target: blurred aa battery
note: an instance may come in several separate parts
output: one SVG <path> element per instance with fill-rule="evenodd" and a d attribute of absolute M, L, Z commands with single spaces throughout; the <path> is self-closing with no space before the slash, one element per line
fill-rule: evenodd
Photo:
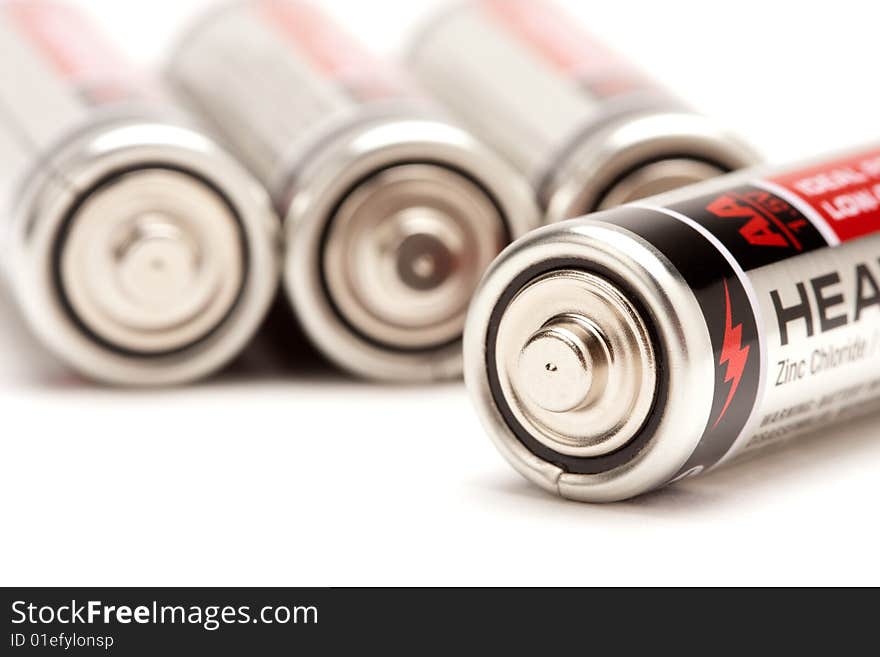
<path fill-rule="evenodd" d="M 170 64 L 167 77 L 182 99 L 213 125 L 271 191 L 278 211 L 287 221 L 286 287 L 301 324 L 320 350 L 342 368 L 365 377 L 386 380 L 432 380 L 461 376 L 461 337 L 470 298 L 486 267 L 508 242 L 539 223 L 531 189 L 508 164 L 448 119 L 387 62 L 378 60 L 310 3 L 286 0 L 254 0 L 229 4 L 206 17 L 181 43 Z"/>
<path fill-rule="evenodd" d="M 80 373 L 98 381 L 127 385 L 157 385 L 186 383 L 214 372 L 238 354 L 258 328 L 278 288 L 279 229 L 269 197 L 256 180 L 228 154 L 174 113 L 147 80 L 140 80 L 120 55 L 84 17 L 63 4 L 39 0 L 0 3 L 0 163 L 0 200 L 7 213 L 3 234 L 5 278 L 31 327 L 52 351 Z"/>
<path fill-rule="evenodd" d="M 757 158 L 750 149 L 717 124 L 693 111 L 582 30 L 556 4 L 543 0 L 468 0 L 455 3 L 430 21 L 414 40 L 408 63 L 418 79 L 472 131 L 506 157 L 533 185 L 550 223 L 668 191 L 756 163 Z"/>
<path fill-rule="evenodd" d="M 497 446 L 520 473 L 549 491 L 577 500 L 602 502 L 628 498 L 709 469 L 735 457 L 880 407 L 880 148 L 876 147 L 780 169 L 737 173 L 586 218 L 543 228 L 520 241 L 494 264 L 476 298 L 466 334 L 466 373 L 477 407 Z"/>

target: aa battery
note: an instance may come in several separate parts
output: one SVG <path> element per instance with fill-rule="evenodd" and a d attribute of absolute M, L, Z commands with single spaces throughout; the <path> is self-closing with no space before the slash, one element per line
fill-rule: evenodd
<path fill-rule="evenodd" d="M 392 381 L 441 379 L 461 376 L 461 340 L 468 304 L 486 267 L 508 242 L 538 224 L 538 213 L 529 187 L 504 161 L 447 118 L 387 62 L 378 60 L 310 3 L 287 0 L 255 0 L 228 4 L 208 16 L 183 39 L 168 68 L 168 78 L 182 99 L 210 122 L 270 190 L 287 229 L 286 287 L 302 326 L 319 349 L 340 367 L 365 377 Z"/>
<path fill-rule="evenodd" d="M 754 152 L 716 123 L 698 114 L 589 35 L 553 3 L 542 0 L 471 0 L 456 2 L 429 22 L 417 35 L 408 60 L 417 78 L 479 137 L 505 156 L 533 185 L 550 223 L 654 195 L 758 163 Z"/>
<path fill-rule="evenodd" d="M 29 0 L 0 3 L 0 163 L 0 202 L 6 210 L 3 234 L 5 278 L 31 327 L 52 351 L 81 374 L 102 382 L 129 385 L 180 384 L 211 374 L 236 356 L 258 328 L 278 288 L 279 231 L 269 197 L 252 176 L 208 138 L 169 112 L 167 103 L 144 82 L 82 15 L 59 3 Z"/>
<path fill-rule="evenodd" d="M 499 449 L 520 473 L 547 490 L 575 500 L 603 502 L 625 499 L 704 471 L 758 448 L 877 408 L 880 403 L 880 147 L 776 170 L 737 173 L 657 198 L 541 229 L 515 244 L 492 266 L 476 299 L 466 333 L 466 376 L 481 416 Z"/>

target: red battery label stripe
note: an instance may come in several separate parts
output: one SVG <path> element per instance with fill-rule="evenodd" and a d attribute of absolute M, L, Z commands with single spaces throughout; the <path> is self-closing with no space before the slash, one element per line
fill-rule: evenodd
<path fill-rule="evenodd" d="M 480 0 L 484 10 L 517 37 L 530 46 L 542 57 L 564 73 L 585 82 L 592 93 L 602 98 L 622 95 L 647 89 L 654 90 L 655 85 L 615 54 L 577 27 L 577 21 L 568 16 L 561 8 L 546 0 Z"/>
<path fill-rule="evenodd" d="M 356 96 L 364 100 L 375 100 L 412 95 L 402 73 L 361 46 L 353 35 L 349 34 L 313 4 L 296 0 L 262 0 L 256 5 L 264 20 L 281 33 L 290 43 L 307 56 L 318 69 L 330 78 L 349 88 Z"/>
<path fill-rule="evenodd" d="M 842 243 L 880 231 L 880 148 L 855 155 L 825 163 L 806 169 L 772 178 L 768 181 L 793 195 L 814 211 L 814 220 L 820 219 Z"/>
<path fill-rule="evenodd" d="M 81 13 L 60 3 L 37 0 L 27 0 L 9 3 L 2 8 L 34 45 L 38 47 L 51 64 L 61 76 L 75 83 L 84 83 L 124 76 L 130 71 L 123 57 Z"/>

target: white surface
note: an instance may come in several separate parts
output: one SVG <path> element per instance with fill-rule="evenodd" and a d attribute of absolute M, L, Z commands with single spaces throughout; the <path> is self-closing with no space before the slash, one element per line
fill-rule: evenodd
<path fill-rule="evenodd" d="M 328 375 L 226 377 L 194 389 L 139 394 L 96 389 L 39 369 L 6 305 L 0 311 L 0 412 L 5 420 L 0 438 L 0 584 L 15 585 L 709 584 L 880 584 L 876 501 L 880 487 L 880 425 L 877 418 L 860 421 L 717 473 L 626 504 L 595 508 L 550 498 L 519 479 L 490 446 L 460 386 L 402 389 L 375 387 Z M 569 2 L 593 30 L 703 109 L 727 121 L 774 159 L 781 161 L 877 138 L 876 29 L 880 8 L 858 0 L 824 3 L 714 2 L 619 0 L 601 3 Z M 146 62 L 158 55 L 181 21 L 209 2 L 198 1 L 81 0 Z M 436 2 L 326 0 L 375 46 L 390 50 L 400 42 L 398 34 Z"/>

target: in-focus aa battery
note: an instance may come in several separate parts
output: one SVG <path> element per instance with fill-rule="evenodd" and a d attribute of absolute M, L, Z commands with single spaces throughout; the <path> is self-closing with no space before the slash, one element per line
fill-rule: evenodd
<path fill-rule="evenodd" d="M 651 196 L 758 163 L 754 152 L 716 123 L 691 111 L 687 106 L 579 28 L 578 24 L 553 3 L 542 0 L 472 0 L 455 2 L 417 33 L 408 61 L 417 78 L 473 132 L 505 156 L 532 183 L 550 223 Z"/>
<path fill-rule="evenodd" d="M 492 266 L 475 301 L 466 334 L 466 378 L 482 418 L 498 447 L 519 472 L 549 491 L 584 502 L 626 499 L 700 472 L 777 441 L 880 406 L 880 147 L 777 170 L 737 173 L 586 218 L 543 228 L 515 244 Z"/>
<path fill-rule="evenodd" d="M 538 211 L 530 188 L 505 161 L 449 120 L 387 62 L 377 60 L 312 4 L 291 0 L 251 0 L 229 4 L 206 17 L 183 41 L 171 61 L 167 76 L 181 98 L 212 124 L 271 191 L 279 213 L 286 218 L 286 287 L 301 324 L 320 350 L 342 368 L 368 378 L 388 380 L 431 380 L 461 376 L 461 340 L 468 304 L 484 270 L 509 241 L 538 224 Z"/>
<path fill-rule="evenodd" d="M 238 355 L 259 326 L 278 288 L 280 236 L 271 201 L 257 181 L 212 141 L 169 110 L 167 103 L 140 81 L 81 14 L 62 4 L 37 0 L 0 3 L 0 163 L 0 202 L 6 210 L 2 264 L 9 284 L 31 327 L 54 353 L 79 372 L 101 382 L 129 385 L 181 384 L 208 375 Z"/>

